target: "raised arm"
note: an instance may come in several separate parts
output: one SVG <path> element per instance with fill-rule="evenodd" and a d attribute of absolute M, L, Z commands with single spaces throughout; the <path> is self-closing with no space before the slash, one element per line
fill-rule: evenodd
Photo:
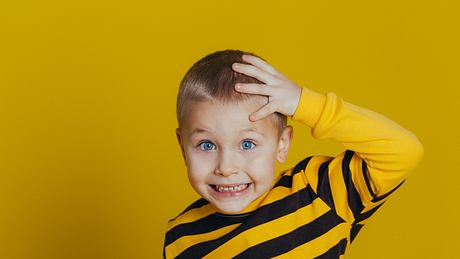
<path fill-rule="evenodd" d="M 298 106 L 291 119 L 301 122 L 310 127 L 312 136 L 316 139 L 330 139 L 341 143 L 348 149 L 332 159 L 324 161 L 320 166 L 312 164 L 304 170 L 308 180 L 316 192 L 345 220 L 356 223 L 364 220 L 384 202 L 390 193 L 399 187 L 404 181 L 409 173 L 414 170 L 422 158 L 424 153 L 423 146 L 414 134 L 381 114 L 345 101 L 334 93 L 330 92 L 325 95 L 304 87 L 303 86 Z"/>
<path fill-rule="evenodd" d="M 234 63 L 232 67 L 236 71 L 257 78 L 263 84 L 248 83 L 235 85 L 235 89 L 240 92 L 268 96 L 269 102 L 251 115 L 250 120 L 257 120 L 265 117 L 274 112 L 279 112 L 310 127 L 312 136 L 317 139 L 330 139 L 341 143 L 346 147 L 345 151 L 334 157 L 317 157 L 316 162 L 309 161 L 303 170 L 309 183 L 315 192 L 340 216 L 348 222 L 355 224 L 361 223 L 383 204 L 389 195 L 401 185 L 409 173 L 418 165 L 424 154 L 423 146 L 414 134 L 381 114 L 345 101 L 334 93 L 330 92 L 324 95 L 305 87 L 301 87 L 289 79 L 270 64 L 260 58 L 249 55 L 243 55 L 243 60 L 249 64 Z"/>

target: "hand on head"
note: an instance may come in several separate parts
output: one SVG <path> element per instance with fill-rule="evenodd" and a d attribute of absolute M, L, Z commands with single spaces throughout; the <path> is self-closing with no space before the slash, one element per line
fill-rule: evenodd
<path fill-rule="evenodd" d="M 235 84 L 235 90 L 240 92 L 252 94 L 263 95 L 268 97 L 269 102 L 258 110 L 250 115 L 250 120 L 254 121 L 265 118 L 267 116 L 275 112 L 278 112 L 287 116 L 292 116 L 295 112 L 299 102 L 302 88 L 282 74 L 271 65 L 260 58 L 250 55 L 243 55 L 242 59 L 251 64 L 233 63 L 232 68 L 234 71 L 254 77 L 265 84 L 249 83 L 239 83 Z"/>

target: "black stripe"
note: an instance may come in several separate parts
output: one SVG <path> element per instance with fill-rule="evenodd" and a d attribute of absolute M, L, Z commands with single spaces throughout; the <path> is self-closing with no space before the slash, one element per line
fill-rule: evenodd
<path fill-rule="evenodd" d="M 177 258 L 200 258 L 212 251 L 234 237 L 246 230 L 265 223 L 294 212 L 299 209 L 312 203 L 318 196 L 313 191 L 309 184 L 305 188 L 272 203 L 262 206 L 255 210 L 253 214 L 245 219 L 245 222 L 232 231 L 223 236 L 216 239 L 200 243 L 190 247 L 183 251 Z"/>
<path fill-rule="evenodd" d="M 336 211 L 330 185 L 329 178 L 328 166 L 332 160 L 333 159 L 326 161 L 321 164 L 318 171 L 318 181 L 317 190 L 318 194 L 333 211 Z"/>
<path fill-rule="evenodd" d="M 178 225 L 173 228 L 166 233 L 165 242 L 165 246 L 167 246 L 183 236 L 199 234 L 210 232 L 218 229 L 224 227 L 234 224 L 243 222 L 245 218 L 243 217 L 226 217 L 224 218 L 214 213 L 195 221 Z"/>
<path fill-rule="evenodd" d="M 168 221 L 170 222 L 176 219 L 181 215 L 182 215 L 186 212 L 192 209 L 198 208 L 203 206 L 209 203 L 210 202 L 206 200 L 202 198 L 194 202 L 190 205 L 178 215 L 174 218 Z"/>
<path fill-rule="evenodd" d="M 314 156 L 310 156 L 306 158 L 299 162 L 294 166 L 292 175 L 294 175 L 302 171 L 303 170 L 304 172 L 308 164 L 312 158 Z"/>
<path fill-rule="evenodd" d="M 291 188 L 292 186 L 293 176 L 291 175 L 283 175 L 277 182 L 274 186 L 273 188 L 280 186 L 287 187 L 287 188 Z"/>
<path fill-rule="evenodd" d="M 352 224 L 352 227 L 350 231 L 350 244 L 352 243 L 358 233 L 364 225 L 362 224 Z"/>
<path fill-rule="evenodd" d="M 355 219 L 364 208 L 362 201 L 358 192 L 353 182 L 351 173 L 349 166 L 352 158 L 355 154 L 355 152 L 351 150 L 346 150 L 345 155 L 342 162 L 342 171 L 345 184 L 347 190 L 348 200 L 348 204 L 354 216 Z"/>
<path fill-rule="evenodd" d="M 359 223 L 368 218 L 376 212 L 385 202 L 382 202 L 382 203 L 368 211 L 364 213 L 360 213 L 355 219 L 356 220 L 352 223 L 352 227 L 350 231 L 350 244 L 351 244 L 360 230 L 364 225 L 364 224 Z"/>
<path fill-rule="evenodd" d="M 312 157 L 313 156 L 310 156 L 297 163 L 292 170 L 292 174 L 290 175 L 283 175 L 274 186 L 275 187 L 281 186 L 285 187 L 290 188 L 292 187 L 292 183 L 294 175 L 302 171 L 302 170 L 305 171 L 305 169 L 310 161 Z"/>
<path fill-rule="evenodd" d="M 367 187 L 372 196 L 373 197 L 372 202 L 377 202 L 384 199 L 393 192 L 401 186 L 405 181 L 405 179 L 397 186 L 390 191 L 385 194 L 378 196 L 374 193 L 371 187 L 370 180 L 370 175 L 368 169 L 367 163 L 366 163 L 363 158 L 362 163 L 362 170 L 366 184 Z"/>
<path fill-rule="evenodd" d="M 368 211 L 364 213 L 359 214 L 355 219 L 355 222 L 360 222 L 368 218 L 372 215 L 373 215 L 375 211 L 379 209 L 385 202 L 382 202 L 382 203 Z"/>
<path fill-rule="evenodd" d="M 382 202 L 382 203 L 378 205 L 370 210 L 364 213 L 360 213 L 355 219 L 355 220 L 352 225 L 352 227 L 350 231 L 350 245 L 352 241 L 353 241 L 360 230 L 360 229 L 365 225 L 358 222 L 361 222 L 373 215 L 385 202 Z"/>
<path fill-rule="evenodd" d="M 341 240 L 335 245 L 331 248 L 325 253 L 317 257 L 314 258 L 316 259 L 326 259 L 339 258 L 339 256 L 344 254 L 346 250 L 347 242 L 347 238 L 345 238 Z"/>
<path fill-rule="evenodd" d="M 285 253 L 322 235 L 344 221 L 331 210 L 330 210 L 313 221 L 298 228 L 291 232 L 256 245 L 249 248 L 233 258 L 271 258 Z"/>
<path fill-rule="evenodd" d="M 366 185 L 373 198 L 377 197 L 376 196 L 376 195 L 373 191 L 371 187 L 370 181 L 369 177 L 370 178 L 367 165 L 364 159 L 362 159 L 362 170 Z"/>
<path fill-rule="evenodd" d="M 377 202 L 384 199 L 389 195 L 399 188 L 406 180 L 405 178 L 403 181 L 390 191 L 385 194 L 382 195 L 374 198 L 372 201 L 373 202 Z"/>

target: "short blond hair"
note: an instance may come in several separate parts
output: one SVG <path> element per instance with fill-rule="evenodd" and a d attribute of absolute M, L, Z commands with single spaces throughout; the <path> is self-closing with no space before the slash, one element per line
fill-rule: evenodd
<path fill-rule="evenodd" d="M 226 49 L 209 54 L 198 61 L 187 71 L 184 77 L 181 81 L 177 97 L 176 112 L 179 128 L 182 128 L 186 113 L 187 106 L 193 101 L 216 101 L 228 104 L 236 104 L 240 102 L 262 97 L 252 94 L 242 93 L 235 90 L 234 87 L 236 83 L 253 83 L 264 84 L 256 78 L 234 71 L 231 66 L 234 62 L 248 64 L 250 64 L 242 60 L 242 55 L 247 54 L 262 58 L 252 53 L 239 50 Z M 278 129 L 278 136 L 280 136 L 287 124 L 287 117 L 280 113 L 276 112 L 270 115 L 275 125 Z"/>

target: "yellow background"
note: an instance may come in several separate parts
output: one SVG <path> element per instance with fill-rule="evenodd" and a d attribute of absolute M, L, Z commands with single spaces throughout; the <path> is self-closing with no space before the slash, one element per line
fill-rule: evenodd
<path fill-rule="evenodd" d="M 458 254 L 459 234 L 459 121 L 460 51 L 458 7 L 453 1 L 220 1 L 47 1 L 1 1 L 0 6 L 0 258 L 160 258 L 167 220 L 175 216 L 198 197 L 189 185 L 174 131 L 176 127 L 175 104 L 179 83 L 188 68 L 199 59 L 212 52 L 225 49 L 239 49 L 253 52 L 263 57 L 295 82 L 322 93 L 334 92 L 349 102 L 377 111 L 415 133 L 425 147 L 425 158 L 407 181 L 361 231 L 347 253 L 349 258 L 451 258 Z M 342 145 L 328 140 L 318 141 L 311 137 L 309 127 L 291 121 L 295 134 L 288 161 L 279 168 L 284 170 L 309 155 L 336 155 L 345 149 Z"/>

